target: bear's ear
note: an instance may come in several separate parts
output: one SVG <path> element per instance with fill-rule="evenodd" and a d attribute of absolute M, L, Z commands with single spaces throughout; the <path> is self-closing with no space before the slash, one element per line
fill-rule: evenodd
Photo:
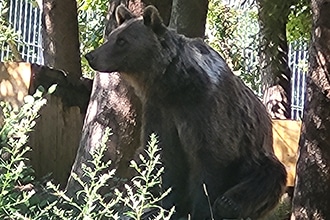
<path fill-rule="evenodd" d="M 126 21 L 134 17 L 132 13 L 123 5 L 119 5 L 116 9 L 116 14 L 115 12 L 116 18 L 116 22 L 117 20 L 118 25 L 120 25 Z"/>
<path fill-rule="evenodd" d="M 144 24 L 152 29 L 155 33 L 160 35 L 161 34 L 165 32 L 166 28 L 160 15 L 158 11 L 154 6 L 150 5 L 145 8 L 143 15 Z"/>

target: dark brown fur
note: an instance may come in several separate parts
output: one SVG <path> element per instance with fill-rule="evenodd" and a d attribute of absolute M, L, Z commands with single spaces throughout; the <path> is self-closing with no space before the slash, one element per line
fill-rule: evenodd
<path fill-rule="evenodd" d="M 120 26 L 111 33 L 106 44 L 86 55 L 91 67 L 102 72 L 118 71 L 129 84 L 133 86 L 143 105 L 142 131 L 143 147 L 150 133 L 155 132 L 159 135 L 162 149 L 162 159 L 166 169 L 164 179 L 165 187 L 172 187 L 172 194 L 163 202 L 165 207 L 176 206 L 176 215 L 173 219 L 185 218 L 190 213 L 193 220 L 211 219 L 210 207 L 202 186 L 206 186 L 213 211 L 214 219 L 233 218 L 259 218 L 272 209 L 278 202 L 286 183 L 286 172 L 283 166 L 274 155 L 272 148 L 271 122 L 263 105 L 253 93 L 240 79 L 233 74 L 219 54 L 199 39 L 188 39 L 169 30 L 165 27 L 156 9 L 150 6 L 145 9 L 143 20 L 134 18 L 126 8 L 120 6 L 117 10 L 117 16 Z"/>

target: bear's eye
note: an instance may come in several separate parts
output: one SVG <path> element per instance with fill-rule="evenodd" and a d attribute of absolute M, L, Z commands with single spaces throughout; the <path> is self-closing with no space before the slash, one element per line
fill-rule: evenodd
<path fill-rule="evenodd" d="M 116 43 L 117 45 L 122 47 L 123 46 L 126 44 L 126 40 L 122 38 L 118 38 L 116 41 Z"/>

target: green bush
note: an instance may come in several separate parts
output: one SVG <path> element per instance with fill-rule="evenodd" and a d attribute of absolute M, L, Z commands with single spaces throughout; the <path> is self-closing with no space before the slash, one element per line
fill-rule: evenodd
<path fill-rule="evenodd" d="M 240 77 L 257 95 L 260 92 L 261 80 L 258 67 L 258 42 L 256 38 L 259 32 L 259 27 L 257 15 L 257 7 L 238 8 L 225 5 L 222 0 L 209 0 L 209 8 L 207 16 L 206 34 L 208 38 L 206 40 L 209 44 L 221 54 L 235 74 L 240 76 Z"/>
<path fill-rule="evenodd" d="M 38 116 L 38 112 L 42 106 L 46 104 L 46 100 L 41 97 L 42 92 L 38 92 L 33 96 L 27 96 L 25 99 L 25 103 L 18 112 L 15 112 L 8 103 L 1 102 L 1 108 L 3 117 L 3 121 L 0 133 L 0 219 L 10 219 L 21 218 L 18 216 L 24 216 L 24 213 L 34 212 L 37 208 L 34 203 L 35 196 L 36 192 L 32 183 L 34 180 L 32 168 L 27 163 L 28 160 L 26 154 L 30 149 L 26 144 L 28 139 L 28 135 L 35 124 L 35 120 Z"/>
<path fill-rule="evenodd" d="M 91 153 L 92 159 L 85 164 L 82 164 L 82 170 L 89 181 L 83 181 L 78 175 L 73 174 L 74 179 L 81 185 L 82 189 L 75 194 L 79 199 L 79 203 L 70 197 L 66 192 L 62 191 L 56 186 L 49 182 L 48 187 L 57 198 L 56 203 L 51 204 L 51 214 L 48 215 L 60 219 L 121 219 L 125 217 L 136 220 L 140 220 L 145 214 L 151 211 L 153 216 L 148 219 L 169 219 L 174 212 L 174 208 L 168 211 L 157 205 L 171 190 L 167 190 L 158 196 L 151 193 L 154 187 L 161 187 L 161 176 L 165 169 L 161 165 L 159 151 L 157 144 L 157 139 L 155 135 L 151 135 L 151 139 L 145 151 L 146 157 L 140 155 L 141 163 L 139 164 L 132 160 L 131 165 L 137 172 L 137 174 L 129 184 L 125 184 L 126 191 L 122 192 L 117 189 L 105 195 L 100 195 L 100 189 L 106 185 L 108 180 L 114 177 L 115 171 L 109 169 L 111 161 L 105 162 L 101 161 L 106 150 L 106 144 L 110 130 L 108 129 L 103 137 L 100 148 Z"/>
<path fill-rule="evenodd" d="M 40 90 L 36 95 L 26 97 L 25 103 L 18 112 L 13 112 L 9 104 L 2 102 L 1 108 L 4 118 L 0 133 L 0 219 L 76 219 L 132 219 L 139 220 L 145 215 L 151 213 L 150 219 L 169 219 L 175 209 L 166 210 L 157 204 L 169 193 L 169 189 L 159 195 L 153 194 L 153 189 L 161 187 L 161 177 L 164 170 L 161 164 L 156 135 L 151 135 L 151 139 L 145 150 L 144 155 L 140 155 L 141 163 L 131 161 L 131 167 L 138 173 L 130 182 L 125 184 L 125 191 L 114 190 L 105 195 L 100 194 L 100 189 L 107 186 L 107 182 L 114 177 L 115 171 L 110 169 L 110 161 L 106 162 L 102 160 L 105 151 L 110 129 L 106 130 L 99 148 L 90 153 L 92 159 L 82 165 L 83 177 L 72 174 L 77 184 L 81 185 L 81 190 L 75 193 L 73 197 L 67 192 L 61 190 L 50 181 L 45 186 L 35 181 L 33 169 L 28 165 L 26 153 L 31 150 L 26 144 L 28 140 L 28 135 L 32 130 L 40 109 L 46 102 Z M 82 178 L 86 179 L 90 181 L 83 181 Z"/>
<path fill-rule="evenodd" d="M 145 151 L 147 157 L 144 157 L 141 153 L 140 158 L 141 162 L 142 163 L 138 164 L 134 161 L 131 162 L 131 167 L 133 167 L 138 174 L 132 179 L 132 185 L 125 184 L 125 187 L 127 191 L 123 193 L 116 190 L 116 194 L 120 200 L 124 205 L 124 207 L 129 208 L 124 213 L 125 215 L 130 217 L 135 220 L 140 220 L 144 214 L 150 210 L 153 214 L 153 218 L 149 219 L 160 219 L 164 220 L 169 219 L 174 212 L 174 206 L 170 211 L 166 210 L 159 206 L 159 202 L 170 193 L 170 189 L 165 190 L 162 194 L 158 195 L 154 195 L 152 192 L 154 188 L 161 189 L 161 177 L 164 171 L 164 169 L 161 165 L 159 150 L 157 143 L 158 143 L 155 134 L 152 134 L 150 138 L 151 139 Z"/>
<path fill-rule="evenodd" d="M 106 185 L 108 180 L 109 180 L 114 176 L 115 170 L 110 170 L 111 161 L 105 162 L 102 161 L 103 155 L 106 150 L 106 144 L 110 131 L 108 128 L 103 137 L 99 148 L 91 152 L 92 159 L 83 164 L 82 165 L 83 175 L 89 180 L 84 182 L 80 177 L 73 173 L 73 177 L 78 184 L 81 185 L 82 190 L 78 191 L 74 197 L 70 197 L 68 193 L 59 189 L 59 186 L 56 186 L 50 182 L 47 183 L 47 188 L 56 198 L 56 202 L 50 205 L 51 207 L 50 212 L 48 215 L 56 219 L 70 219 L 74 220 L 79 219 L 119 219 L 119 215 L 116 210 L 120 198 L 118 197 L 108 198 L 110 194 L 104 195 L 100 195 L 99 190 Z M 80 198 L 78 201 L 74 198 Z M 110 200 L 109 203 L 105 201 Z"/>
<path fill-rule="evenodd" d="M 81 54 L 83 55 L 98 47 L 102 44 L 104 40 L 103 36 L 104 30 L 105 18 L 108 10 L 109 0 L 77 0 L 78 24 L 79 30 L 80 36 L 79 34 L 80 48 Z M 86 77 L 93 78 L 95 73 L 95 71 L 89 66 L 87 61 L 85 57 L 81 55 L 81 63 L 83 75 Z"/>

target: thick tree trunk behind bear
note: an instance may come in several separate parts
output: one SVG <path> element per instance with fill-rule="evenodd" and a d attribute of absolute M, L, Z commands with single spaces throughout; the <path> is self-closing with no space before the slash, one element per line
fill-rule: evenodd
<path fill-rule="evenodd" d="M 45 65 L 58 69 L 60 69 L 71 74 L 77 78 L 81 76 L 80 50 L 79 45 L 78 25 L 77 16 L 77 4 L 75 0 L 43 0 L 43 13 L 42 26 L 43 44 Z"/>
<path fill-rule="evenodd" d="M 288 48 L 286 34 L 286 25 L 290 8 L 293 1 L 289 0 L 277 1 L 275 8 L 274 5 L 274 1 L 266 0 L 258 0 L 260 8 L 259 12 L 259 16 L 261 31 L 261 69 L 263 85 L 262 89 L 264 94 L 263 101 L 271 117 L 277 119 L 286 119 L 291 118 L 291 88 L 290 84 L 291 80 L 291 72 L 288 65 Z"/>
<path fill-rule="evenodd" d="M 70 80 L 70 86 L 80 86 L 81 69 L 77 14 L 77 4 L 75 0 L 43 0 L 42 3 L 43 14 L 42 19 L 42 26 L 43 44 L 45 65 L 61 70 L 67 73 L 62 75 L 63 81 Z M 43 157 L 50 153 L 55 154 L 56 149 L 60 149 L 62 155 L 70 155 L 78 150 L 82 124 L 85 112 L 85 108 L 77 116 L 78 109 L 74 110 L 65 106 L 65 100 L 69 100 L 75 102 L 81 99 L 66 89 L 62 90 L 58 90 L 66 99 L 53 98 L 51 95 L 48 105 L 44 108 L 45 118 L 49 118 L 45 122 L 39 123 L 39 136 L 34 137 L 33 141 L 40 149 L 40 155 Z M 61 184 L 65 186 L 67 178 L 74 160 L 74 153 L 73 156 L 62 157 L 64 166 L 58 166 L 62 168 L 53 173 L 57 176 L 59 176 Z M 48 74 L 40 74 L 42 80 L 35 85 L 52 82 L 52 77 L 60 76 L 61 74 L 55 74 L 54 71 L 49 70 L 40 72 Z M 47 151 L 48 148 L 42 149 L 41 146 L 47 144 L 44 141 L 52 142 L 49 145 L 53 146 L 54 152 Z M 47 166 L 42 167 L 41 175 L 50 171 Z M 53 121 L 53 129 L 45 129 L 50 121 Z M 51 158 L 50 167 L 57 165 Z M 87 97 L 83 102 L 88 102 L 89 93 Z M 59 157 L 55 160 L 59 163 Z M 81 98 L 85 94 L 80 94 Z M 66 141 L 69 137 L 70 141 Z"/>
<path fill-rule="evenodd" d="M 188 37 L 204 37 L 205 28 L 207 12 L 208 8 L 208 0 L 173 0 L 172 6 L 172 10 L 169 27 L 177 31 L 178 33 L 186 35 Z"/>
<path fill-rule="evenodd" d="M 300 152 L 297 164 L 297 171 L 295 188 L 293 202 L 293 219 L 330 219 L 330 172 L 329 168 L 330 164 L 330 122 L 329 118 L 330 100 L 330 22 L 329 18 L 330 8 L 330 2 L 326 0 L 312 0 L 313 25 L 312 32 L 312 44 L 310 48 L 310 68 L 307 79 L 307 94 L 304 114 L 302 135 L 300 141 Z"/>
<path fill-rule="evenodd" d="M 83 172 L 80 165 L 90 159 L 90 151 L 100 147 L 100 142 L 106 128 L 111 128 L 112 133 L 107 144 L 107 151 L 104 160 L 112 160 L 112 168 L 116 168 L 116 175 L 121 178 L 128 178 L 132 176 L 132 172 L 129 168 L 129 162 L 133 157 L 137 148 L 140 146 L 141 110 L 141 103 L 134 93 L 133 89 L 127 86 L 118 73 L 101 73 L 97 72 L 95 76 L 93 84 L 93 88 L 82 132 L 82 136 L 74 164 L 72 168 L 72 172 L 83 178 Z M 141 15 L 143 5 L 141 1 L 114 0 L 110 1 L 109 10 L 107 17 L 107 22 L 105 31 L 105 35 L 109 34 L 117 25 L 114 13 L 118 5 L 124 4 L 132 10 L 137 15 Z M 70 176 L 67 185 L 67 189 L 70 193 L 74 193 L 82 187 Z"/>

